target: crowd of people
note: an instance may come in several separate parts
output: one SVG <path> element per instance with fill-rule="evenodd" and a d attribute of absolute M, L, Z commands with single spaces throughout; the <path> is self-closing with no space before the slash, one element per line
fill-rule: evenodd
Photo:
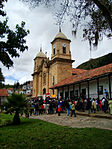
<path fill-rule="evenodd" d="M 32 99 L 28 102 L 30 102 L 30 106 L 29 111 L 30 116 L 35 115 L 39 115 L 44 113 L 49 114 L 56 114 L 57 112 L 58 116 L 60 116 L 62 112 L 66 112 L 67 114 L 67 116 L 71 116 L 72 118 L 72 114 L 75 118 L 76 116 L 76 110 L 79 111 L 85 112 L 83 111 L 88 110 L 88 114 L 92 113 L 96 113 L 98 111 L 103 111 L 104 113 L 108 113 L 112 114 L 112 102 L 106 98 L 104 96 L 101 100 L 93 98 L 94 99 L 83 99 L 81 98 L 76 100 L 74 99 L 64 100 L 66 99 L 59 99 L 61 100 L 46 98 L 45 100 L 38 98 L 40 99 Z"/>

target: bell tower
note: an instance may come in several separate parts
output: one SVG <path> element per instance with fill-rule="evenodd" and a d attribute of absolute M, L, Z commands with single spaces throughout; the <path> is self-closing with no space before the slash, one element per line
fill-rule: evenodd
<path fill-rule="evenodd" d="M 61 29 L 60 29 L 58 34 L 57 34 L 52 42 L 51 41 L 52 47 L 52 52 L 50 66 L 51 70 L 50 68 L 50 74 L 52 74 L 51 77 L 52 75 L 52 80 L 50 82 L 50 86 L 53 86 L 63 80 L 71 76 L 72 76 L 72 63 L 75 61 L 71 59 L 70 44 L 71 40 L 68 39 L 61 31 Z M 56 95 L 56 90 L 55 93 Z"/>
<path fill-rule="evenodd" d="M 56 59 L 54 58 L 58 58 L 71 59 L 70 44 L 71 40 L 67 39 L 67 37 L 61 32 L 61 28 L 59 31 L 59 32 L 51 43 L 52 45 L 52 51 L 51 60 Z"/>

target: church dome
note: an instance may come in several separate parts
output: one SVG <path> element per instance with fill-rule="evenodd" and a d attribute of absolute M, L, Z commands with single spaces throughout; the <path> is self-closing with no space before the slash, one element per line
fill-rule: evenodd
<path fill-rule="evenodd" d="M 42 51 L 41 49 L 39 53 L 38 53 L 36 57 L 39 57 L 46 58 L 46 56 Z"/>
<path fill-rule="evenodd" d="M 60 38 L 63 39 L 67 39 L 67 37 L 61 32 L 59 32 L 54 39 Z"/>
<path fill-rule="evenodd" d="M 72 41 L 66 37 L 61 31 L 61 28 L 60 28 L 58 33 L 55 37 L 53 41 L 52 40 L 51 45 L 56 39 L 60 39 L 67 40 L 70 42 Z"/>

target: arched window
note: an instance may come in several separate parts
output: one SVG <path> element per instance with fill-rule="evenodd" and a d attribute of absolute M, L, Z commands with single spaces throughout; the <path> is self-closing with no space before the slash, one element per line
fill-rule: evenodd
<path fill-rule="evenodd" d="M 66 54 L 66 44 L 64 42 L 63 47 L 63 53 Z"/>
<path fill-rule="evenodd" d="M 53 51 L 54 56 L 55 54 L 55 46 L 54 44 Z"/>

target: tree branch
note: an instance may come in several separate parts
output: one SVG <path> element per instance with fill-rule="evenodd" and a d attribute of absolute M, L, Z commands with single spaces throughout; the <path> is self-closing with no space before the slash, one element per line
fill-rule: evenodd
<path fill-rule="evenodd" d="M 110 27 L 110 28 L 112 32 L 112 23 L 111 10 L 110 10 L 105 6 L 107 5 L 103 5 L 101 1 L 100 3 L 100 0 L 92 0 L 102 12 L 104 17 L 105 17 Z"/>

